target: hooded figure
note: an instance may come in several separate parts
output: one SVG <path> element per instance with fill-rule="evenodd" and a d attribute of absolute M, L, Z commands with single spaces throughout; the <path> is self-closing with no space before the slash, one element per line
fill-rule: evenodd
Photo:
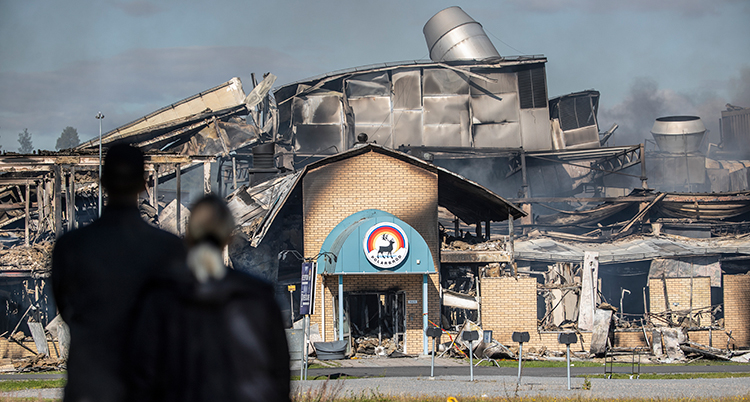
<path fill-rule="evenodd" d="M 233 218 L 224 201 L 215 195 L 208 195 L 193 205 L 186 235 L 188 247 L 187 269 L 193 274 L 191 280 L 183 283 L 163 283 L 151 289 L 144 300 L 133 339 L 132 401 L 241 401 L 288 402 L 290 389 L 289 353 L 280 310 L 274 298 L 274 291 L 271 284 L 247 274 L 230 269 L 224 265 L 222 251 L 229 243 L 234 226 Z"/>

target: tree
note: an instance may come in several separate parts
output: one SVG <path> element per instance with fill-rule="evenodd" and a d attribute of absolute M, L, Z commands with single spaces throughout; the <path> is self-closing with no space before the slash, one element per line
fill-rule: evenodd
<path fill-rule="evenodd" d="M 21 146 L 19 148 L 19 152 L 23 154 L 31 154 L 33 151 L 32 138 L 32 134 L 28 132 L 26 127 L 23 132 L 18 134 L 18 141 Z"/>
<path fill-rule="evenodd" d="M 77 130 L 73 127 L 67 126 L 62 132 L 56 143 L 56 149 L 58 150 L 74 148 L 80 144 Z"/>

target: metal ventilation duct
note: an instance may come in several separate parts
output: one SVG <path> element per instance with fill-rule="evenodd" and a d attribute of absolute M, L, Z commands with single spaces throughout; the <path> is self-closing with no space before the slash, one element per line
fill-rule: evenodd
<path fill-rule="evenodd" d="M 480 24 L 473 19 L 459 7 L 453 6 L 436 13 L 425 25 L 423 31 L 430 54 L 430 58 L 434 61 L 473 60 L 479 60 L 500 56 Z"/>
<path fill-rule="evenodd" d="M 651 132 L 660 150 L 669 153 L 690 153 L 698 151 L 702 142 L 706 129 L 699 116 L 668 116 L 655 119 Z"/>

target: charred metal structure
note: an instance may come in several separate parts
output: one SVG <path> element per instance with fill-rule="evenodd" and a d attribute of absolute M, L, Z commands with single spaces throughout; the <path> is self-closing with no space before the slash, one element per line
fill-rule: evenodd
<path fill-rule="evenodd" d="M 728 350 L 750 347 L 749 279 L 750 163 L 739 150 L 749 139 L 748 110 L 730 105 L 722 114 L 722 144 L 704 144 L 700 120 L 691 116 L 666 116 L 657 120 L 652 131 L 657 145 L 605 146 L 618 126 L 601 133 L 598 120 L 599 91 L 589 90 L 548 98 L 545 56 L 500 56 L 479 24 L 456 6 L 437 13 L 423 28 L 431 60 L 385 63 L 334 72 L 273 88 L 275 77 L 269 73 L 246 95 L 239 77 L 177 102 L 103 135 L 102 146 L 128 142 L 146 151 L 149 189 L 141 196 L 142 215 L 153 224 L 181 235 L 193 200 L 210 191 L 225 196 L 239 226 L 226 254 L 233 268 L 254 273 L 276 283 L 279 302 L 293 319 L 298 318 L 300 293 L 286 294 L 286 285 L 300 285 L 300 261 L 290 255 L 318 262 L 317 340 L 349 339 L 353 353 L 425 353 L 423 329 L 434 324 L 451 331 L 491 329 L 499 344 L 491 353 L 514 355 L 507 345 L 514 330 L 531 332 L 530 346 L 555 352 L 559 331 L 579 330 L 590 353 L 601 355 L 621 346 L 631 351 L 646 346 L 659 356 L 675 331 L 688 331 L 692 342 Z M 23 339 L 56 316 L 47 281 L 50 252 L 57 236 L 96 219 L 98 182 L 98 139 L 69 150 L 21 155 L 6 153 L 0 156 L 0 288 L 5 309 L 3 357 L 18 357 L 33 349 Z M 417 245 L 393 271 L 369 263 L 363 250 L 364 221 L 369 229 L 387 221 L 403 229 Z M 373 239 L 374 252 L 392 257 L 398 246 L 393 237 Z M 333 253 L 347 263 L 322 257 Z"/>

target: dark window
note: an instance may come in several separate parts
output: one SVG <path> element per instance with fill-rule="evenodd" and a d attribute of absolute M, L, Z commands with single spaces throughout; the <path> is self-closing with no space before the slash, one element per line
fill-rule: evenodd
<path fill-rule="evenodd" d="M 592 126 L 596 124 L 595 115 L 595 110 L 592 104 L 592 97 L 586 96 L 580 96 L 578 97 L 562 99 L 558 104 L 559 110 L 559 116 L 561 124 L 563 130 L 570 130 L 588 126 Z"/>
<path fill-rule="evenodd" d="M 543 108 L 547 106 L 547 98 L 545 76 L 545 70 L 543 66 L 529 69 L 517 71 L 518 81 L 520 106 L 522 109 L 535 108 Z"/>

